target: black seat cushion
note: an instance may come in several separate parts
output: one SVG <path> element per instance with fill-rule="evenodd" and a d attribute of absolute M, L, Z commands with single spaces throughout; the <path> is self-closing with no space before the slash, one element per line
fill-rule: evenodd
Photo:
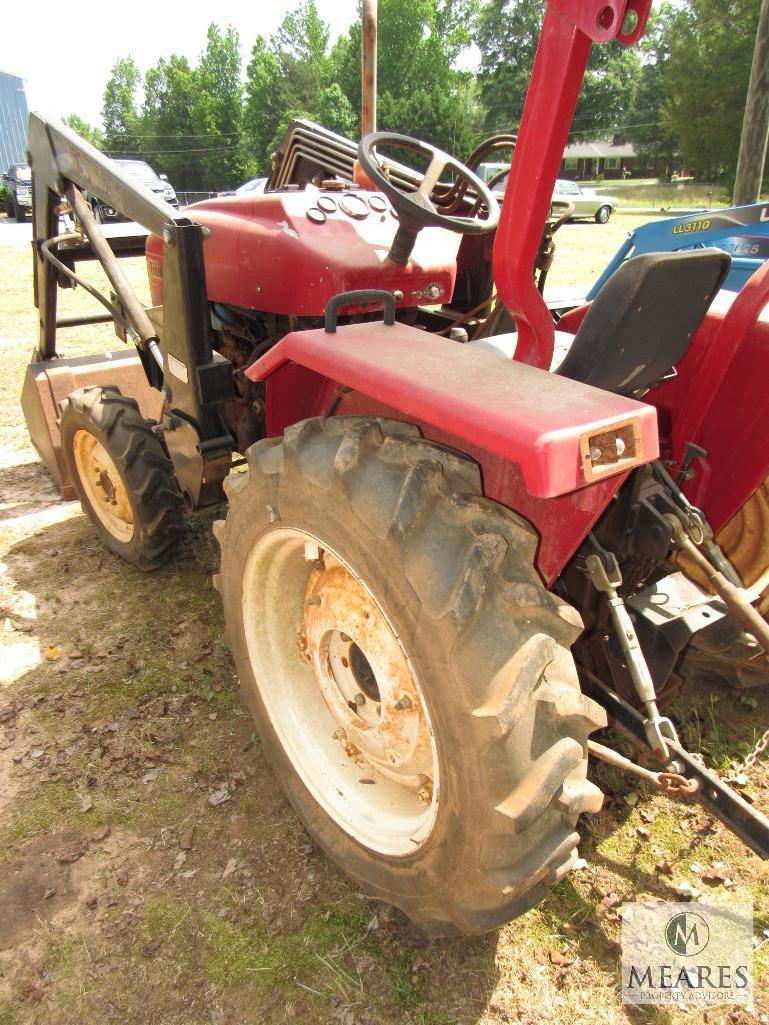
<path fill-rule="evenodd" d="M 714 247 L 680 252 L 645 254 L 626 261 L 605 284 L 585 315 L 567 355 L 556 373 L 623 395 L 639 394 L 658 382 L 679 362 L 728 272 L 731 260 L 728 254 Z"/>

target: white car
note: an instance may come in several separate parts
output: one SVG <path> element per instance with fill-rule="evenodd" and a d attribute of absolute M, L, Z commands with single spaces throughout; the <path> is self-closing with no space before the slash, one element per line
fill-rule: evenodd
<path fill-rule="evenodd" d="M 594 190 L 581 187 L 573 181 L 558 179 L 555 184 L 552 200 L 554 214 L 567 203 L 573 204 L 575 209 L 570 219 L 591 218 L 601 224 L 606 223 L 618 205 L 618 201 L 615 197 L 599 195 Z M 501 194 L 506 186 L 509 163 L 489 162 L 479 164 L 478 173 L 484 182 L 493 182 L 494 191 Z"/>
<path fill-rule="evenodd" d="M 597 194 L 593 189 L 582 188 L 573 181 L 558 179 L 556 183 L 552 198 L 552 202 L 558 206 L 568 203 L 574 204 L 574 212 L 571 219 L 584 218 L 592 218 L 598 223 L 605 224 L 618 204 L 618 200 L 614 197 Z"/>

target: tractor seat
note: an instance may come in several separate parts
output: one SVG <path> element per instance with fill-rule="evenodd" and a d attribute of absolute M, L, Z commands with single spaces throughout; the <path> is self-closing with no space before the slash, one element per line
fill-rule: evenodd
<path fill-rule="evenodd" d="M 693 336 L 729 271 L 731 257 L 721 249 L 707 249 L 645 254 L 626 261 L 605 284 L 591 305 L 575 335 L 556 331 L 552 372 L 621 395 L 638 396 L 666 376 L 685 354 Z M 511 333 L 470 341 L 470 346 L 492 350 L 511 358 L 515 351 L 518 335 Z"/>
<path fill-rule="evenodd" d="M 625 396 L 641 394 L 666 376 L 685 354 L 694 335 L 730 269 L 730 256 L 719 248 L 645 254 L 626 261 L 603 286 L 582 321 L 567 354 L 555 373 Z"/>

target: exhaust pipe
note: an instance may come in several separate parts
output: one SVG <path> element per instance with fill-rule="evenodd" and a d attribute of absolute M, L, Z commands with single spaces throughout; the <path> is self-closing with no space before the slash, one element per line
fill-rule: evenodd
<path fill-rule="evenodd" d="M 363 137 L 376 131 L 377 73 L 377 0 L 363 0 L 362 10 L 361 59 L 361 133 Z"/>

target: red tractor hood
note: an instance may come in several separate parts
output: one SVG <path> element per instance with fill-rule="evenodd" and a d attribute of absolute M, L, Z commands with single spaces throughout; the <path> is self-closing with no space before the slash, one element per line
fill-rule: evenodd
<path fill-rule="evenodd" d="M 387 255 L 398 223 L 382 193 L 309 191 L 270 193 L 258 196 L 226 197 L 204 201 L 186 208 L 185 214 L 212 232 L 203 244 L 208 296 L 211 301 L 280 314 L 321 317 L 328 299 L 341 292 L 369 288 L 403 292 L 399 307 L 448 301 L 453 293 L 459 235 L 435 228 L 422 229 L 407 267 L 390 262 Z M 153 303 L 162 304 L 162 239 L 151 234 L 146 249 Z"/>

